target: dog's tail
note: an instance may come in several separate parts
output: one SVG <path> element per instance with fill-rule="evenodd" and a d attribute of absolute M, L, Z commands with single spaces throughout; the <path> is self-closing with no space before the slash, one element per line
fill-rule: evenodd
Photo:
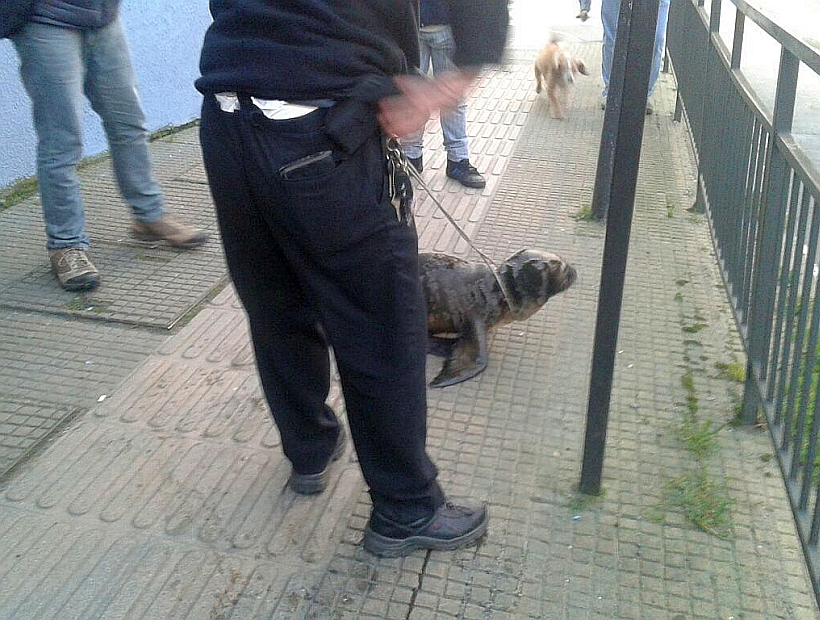
<path fill-rule="evenodd" d="M 559 35 L 560 34 L 554 31 L 550 33 L 550 43 L 559 43 L 562 39 L 563 38 Z"/>

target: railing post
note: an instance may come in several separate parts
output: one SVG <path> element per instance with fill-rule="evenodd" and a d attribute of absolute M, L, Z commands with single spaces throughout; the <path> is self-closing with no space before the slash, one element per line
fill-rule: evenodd
<path fill-rule="evenodd" d="M 743 41 L 745 26 L 745 15 L 740 9 L 736 9 L 736 13 L 732 47 L 731 56 L 731 69 L 736 70 L 740 68 Z"/>
<path fill-rule="evenodd" d="M 791 131 L 794 115 L 794 110 L 799 68 L 799 59 L 785 48 L 782 48 L 778 76 L 773 114 L 773 130 L 775 135 Z"/>
<path fill-rule="evenodd" d="M 782 242 L 783 207 L 784 189 L 788 181 L 788 167 L 783 156 L 778 150 L 777 139 L 780 134 L 790 132 L 793 121 L 799 64 L 799 60 L 783 47 L 781 54 L 773 114 L 773 130 L 766 156 L 763 202 L 760 209 L 760 223 L 756 240 L 752 289 L 756 294 L 751 297 L 747 325 L 748 331 L 747 366 L 741 417 L 743 424 L 756 424 L 759 403 L 758 382 L 767 378 L 768 374 L 767 362 L 770 349 L 769 336 L 773 316 L 777 282 L 777 272 Z"/>
<path fill-rule="evenodd" d="M 597 495 L 600 491 L 615 355 L 627 257 L 647 99 L 647 95 L 658 9 L 658 0 L 622 0 L 621 5 L 597 170 L 596 187 L 600 199 L 605 201 L 608 213 L 605 243 L 603 256 L 590 384 L 584 452 L 579 490 L 584 493 Z"/>
<path fill-rule="evenodd" d="M 710 34 L 719 33 L 720 28 L 722 0 L 711 0 L 709 30 Z"/>

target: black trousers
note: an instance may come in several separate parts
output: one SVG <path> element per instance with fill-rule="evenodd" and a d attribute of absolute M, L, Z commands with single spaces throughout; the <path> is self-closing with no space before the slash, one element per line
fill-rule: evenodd
<path fill-rule="evenodd" d="M 269 120 L 244 97 L 239 111 L 223 112 L 210 94 L 203 103 L 200 136 L 206 171 L 215 205 L 229 271 L 248 316 L 261 384 L 281 436 L 284 453 L 299 473 L 319 472 L 329 460 L 340 426 L 335 414 L 325 404 L 330 382 L 329 344 L 337 361 L 351 432 L 364 478 L 369 486 L 374 507 L 398 519 L 408 521 L 431 513 L 445 500 L 436 480 L 437 471 L 426 453 L 426 308 L 418 276 L 418 252 L 416 230 L 399 222 L 387 195 L 381 139 L 376 129 L 352 155 L 339 151 L 324 133 L 324 109 L 290 120 Z M 289 173 L 280 169 L 303 158 L 312 163 Z"/>

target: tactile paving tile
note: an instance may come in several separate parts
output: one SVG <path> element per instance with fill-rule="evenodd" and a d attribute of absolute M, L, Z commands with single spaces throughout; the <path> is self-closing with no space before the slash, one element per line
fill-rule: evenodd
<path fill-rule="evenodd" d="M 90 255 L 102 275 L 102 284 L 95 290 L 85 293 L 74 293 L 62 290 L 56 283 L 48 265 L 44 263 L 0 290 L 0 307 L 43 311 L 52 313 L 156 327 L 170 328 L 227 276 L 221 254 L 205 251 L 178 251 L 149 246 L 119 245 L 105 243 L 98 245 Z"/>

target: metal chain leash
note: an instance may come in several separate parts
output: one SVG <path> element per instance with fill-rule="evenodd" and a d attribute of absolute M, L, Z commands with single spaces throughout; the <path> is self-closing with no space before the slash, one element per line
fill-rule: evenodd
<path fill-rule="evenodd" d="M 513 315 L 517 315 L 519 310 L 512 302 L 513 298 L 509 292 L 507 287 L 499 276 L 497 265 L 471 241 L 469 237 L 436 197 L 424 181 L 419 173 L 406 157 L 397 138 L 388 138 L 386 147 L 390 177 L 397 166 L 402 169 L 406 175 L 415 180 L 426 192 L 430 197 L 432 201 L 471 249 L 475 251 L 483 261 L 490 269 Z M 401 222 L 406 215 L 397 205 L 397 215 Z M 390 178 L 391 190 L 396 186 L 401 185 Z M 412 200 L 412 187 L 410 196 Z M 395 195 L 391 191 L 391 197 Z"/>

